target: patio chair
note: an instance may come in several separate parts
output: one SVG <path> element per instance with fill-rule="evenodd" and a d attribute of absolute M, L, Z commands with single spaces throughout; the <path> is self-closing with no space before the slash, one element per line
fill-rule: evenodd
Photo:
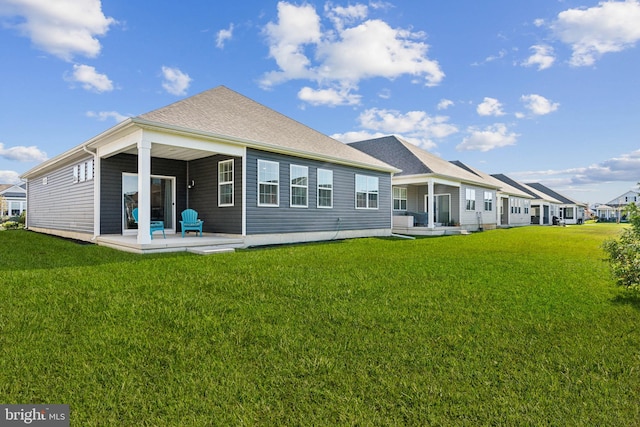
<path fill-rule="evenodd" d="M 181 214 L 183 219 L 180 221 L 182 233 L 182 237 L 186 236 L 185 235 L 185 231 L 191 230 L 200 232 L 200 237 L 202 237 L 202 233 L 203 221 L 198 218 L 198 214 L 196 210 L 190 209 L 185 209 Z"/>
<path fill-rule="evenodd" d="M 166 237 L 164 229 L 164 222 L 162 221 L 150 221 L 150 231 L 151 239 L 153 239 L 153 232 L 156 231 L 161 231 L 163 235 L 163 238 L 167 239 L 166 238 Z M 137 225 L 138 221 L 138 209 L 136 208 L 132 210 L 132 215 Z"/>

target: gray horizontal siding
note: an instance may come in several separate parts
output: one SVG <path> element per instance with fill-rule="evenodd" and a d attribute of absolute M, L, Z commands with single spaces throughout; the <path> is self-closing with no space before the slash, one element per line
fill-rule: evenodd
<path fill-rule="evenodd" d="M 73 183 L 73 167 L 78 164 L 93 159 L 88 157 L 79 161 L 63 166 L 52 172 L 29 180 L 27 192 L 28 227 L 43 228 L 76 232 L 94 233 L 94 189 L 95 179 Z M 47 185 L 43 184 L 43 178 L 47 179 Z"/>
<path fill-rule="evenodd" d="M 236 234 L 242 234 L 242 158 L 234 158 L 234 206 L 218 207 L 218 162 L 231 159 L 231 157 L 217 155 L 189 162 L 189 180 L 193 180 L 195 185 L 189 191 L 189 207 L 197 211 L 199 218 L 204 221 L 203 230 L 206 232 Z"/>
<path fill-rule="evenodd" d="M 106 159 L 102 159 L 101 166 L 101 234 L 122 234 L 123 211 L 122 190 L 122 173 L 137 173 L 138 156 L 126 154 L 120 154 Z M 182 210 L 186 209 L 186 194 L 187 190 L 186 169 L 186 162 L 159 158 L 151 158 L 151 174 L 172 177 L 176 177 L 176 214 L 178 218 Z"/>
<path fill-rule="evenodd" d="M 246 177 L 247 181 L 246 188 L 247 235 L 256 234 L 327 231 L 370 229 L 389 229 L 391 222 L 391 177 L 389 173 L 385 173 L 264 152 L 249 149 L 247 153 Z M 279 188 L 280 196 L 279 207 L 266 207 L 258 206 L 257 199 L 257 159 L 279 162 Z M 356 174 L 379 177 L 379 209 L 355 209 L 355 178 Z M 309 173 L 308 208 L 290 207 L 290 191 L 289 180 L 291 164 L 307 166 Z M 333 170 L 333 208 L 317 208 L 317 172 L 318 168 Z"/>

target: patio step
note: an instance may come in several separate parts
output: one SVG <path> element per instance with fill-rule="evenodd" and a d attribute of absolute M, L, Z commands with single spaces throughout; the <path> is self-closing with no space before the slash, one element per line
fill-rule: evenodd
<path fill-rule="evenodd" d="M 219 245 L 215 246 L 207 246 L 187 248 L 187 252 L 202 255 L 209 255 L 213 254 L 222 253 L 235 252 L 235 249 L 232 247 L 222 247 Z"/>

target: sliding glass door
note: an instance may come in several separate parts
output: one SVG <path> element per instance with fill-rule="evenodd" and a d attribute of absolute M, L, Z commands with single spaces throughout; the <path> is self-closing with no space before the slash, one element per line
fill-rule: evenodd
<path fill-rule="evenodd" d="M 151 175 L 151 221 L 164 221 L 165 231 L 175 232 L 175 178 Z M 122 178 L 123 208 L 123 234 L 135 234 L 138 227 L 133 217 L 132 210 L 138 207 L 138 174 L 132 174 L 124 173 Z"/>

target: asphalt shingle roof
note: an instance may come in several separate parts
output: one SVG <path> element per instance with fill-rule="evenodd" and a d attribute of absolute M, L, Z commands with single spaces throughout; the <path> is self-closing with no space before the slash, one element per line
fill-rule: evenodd
<path fill-rule="evenodd" d="M 228 137 L 267 146 L 283 148 L 297 152 L 312 154 L 375 166 L 379 168 L 392 169 L 389 165 L 267 107 L 224 86 L 219 86 L 170 105 L 138 116 L 139 119 L 191 130 L 195 130 Z"/>
<path fill-rule="evenodd" d="M 482 184 L 488 186 L 493 186 L 493 184 L 487 182 L 480 176 L 432 154 L 397 136 L 392 135 L 363 141 L 353 142 L 348 144 L 371 155 L 403 171 L 394 176 L 405 176 L 427 174 L 433 174 L 445 177 L 455 178 L 462 181 Z"/>

